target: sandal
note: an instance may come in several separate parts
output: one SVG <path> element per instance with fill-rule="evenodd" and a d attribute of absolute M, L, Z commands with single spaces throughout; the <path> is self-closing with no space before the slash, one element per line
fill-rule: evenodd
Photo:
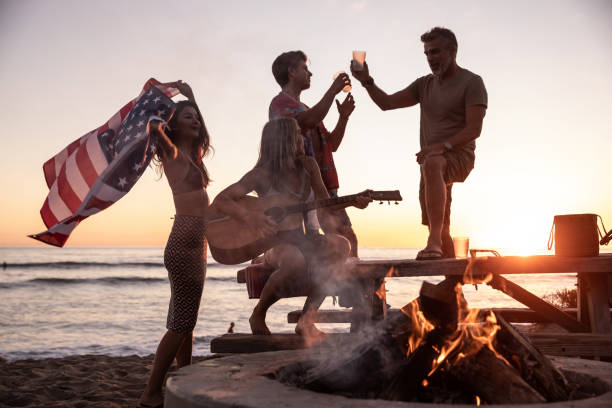
<path fill-rule="evenodd" d="M 437 250 L 428 250 L 424 249 L 420 251 L 419 252 L 416 257 L 416 260 L 440 260 L 444 258 L 444 256 L 442 252 Z"/>

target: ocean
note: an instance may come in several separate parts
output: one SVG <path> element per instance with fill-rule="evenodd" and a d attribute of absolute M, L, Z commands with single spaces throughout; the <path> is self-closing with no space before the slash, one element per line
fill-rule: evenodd
<path fill-rule="evenodd" d="M 29 358 L 43 358 L 85 354 L 103 354 L 117 356 L 137 354 L 142 356 L 154 353 L 158 343 L 164 333 L 170 290 L 163 262 L 163 247 L 71 247 L 62 249 L 49 247 L 0 247 L 0 357 L 10 361 Z M 194 334 L 194 355 L 210 354 L 210 340 L 225 333 L 231 322 L 235 322 L 235 332 L 250 333 L 248 319 L 256 301 L 248 299 L 246 285 L 236 283 L 236 272 L 244 266 L 229 266 L 217 264 L 210 255 L 198 322 Z M 575 274 L 548 274 L 539 276 L 514 274 L 513 281 L 540 296 L 559 289 L 575 287 Z M 471 307 L 522 307 L 520 303 L 485 285 L 466 285 L 463 290 Z M 387 302 L 393 307 L 401 307 L 417 296 L 422 281 L 426 279 L 434 283 L 442 278 L 391 278 L 387 284 Z M 287 324 L 287 312 L 301 309 L 304 297 L 281 300 L 269 310 L 267 323 L 272 332 L 293 332 L 293 325 Z M 414 258 L 417 252 L 415 248 L 360 248 L 360 258 L 365 260 Z M 348 324 L 320 324 L 324 331 L 348 331 Z M 342 309 L 328 297 L 321 308 L 327 309 Z"/>

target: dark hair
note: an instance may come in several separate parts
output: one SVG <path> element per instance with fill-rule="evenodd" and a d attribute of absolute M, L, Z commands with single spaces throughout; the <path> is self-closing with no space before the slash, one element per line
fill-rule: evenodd
<path fill-rule="evenodd" d="M 296 66 L 299 62 L 308 60 L 306 56 L 303 52 L 298 50 L 299 51 L 291 51 L 283 53 L 277 57 L 274 61 L 272 65 L 272 72 L 275 79 L 278 84 L 282 87 L 288 83 L 289 79 L 289 75 L 288 70 Z"/>
<path fill-rule="evenodd" d="M 205 186 L 207 186 L 210 180 L 206 167 L 204 166 L 202 158 L 207 155 L 212 148 L 210 145 L 210 138 L 201 113 L 196 103 L 188 100 L 182 100 L 177 103 L 173 114 L 168 123 L 166 134 L 174 144 L 176 136 L 175 131 L 178 127 L 178 118 L 180 114 L 185 108 L 190 107 L 194 108 L 198 116 L 201 126 L 199 130 L 199 136 L 193 143 L 191 152 L 192 156 L 191 158 L 194 162 L 201 170 L 204 176 Z M 154 161 L 160 176 L 163 172 L 163 164 L 159 155 L 159 148 Z"/>
<path fill-rule="evenodd" d="M 423 43 L 431 41 L 438 38 L 441 38 L 445 40 L 447 46 L 454 49 L 456 51 L 458 47 L 457 39 L 454 33 L 449 29 L 441 27 L 435 27 L 430 30 L 422 35 L 420 39 Z"/>

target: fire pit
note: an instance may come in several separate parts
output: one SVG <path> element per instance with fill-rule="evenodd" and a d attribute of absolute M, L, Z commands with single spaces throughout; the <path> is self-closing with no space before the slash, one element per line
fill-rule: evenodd
<path fill-rule="evenodd" d="M 551 406 L 574 406 L 578 404 L 609 406 L 612 402 L 612 371 L 608 364 L 581 360 L 557 359 L 555 365 L 500 316 L 469 308 L 463 296 L 461 282 L 449 278 L 436 285 L 424 282 L 418 297 L 402 308 L 402 314 L 370 326 L 348 338 L 332 338 L 309 350 L 244 355 L 200 363 L 197 368 L 186 368 L 168 380 L 166 406 L 275 406 L 320 406 L 332 404 L 356 406 L 406 406 L 432 406 L 465 404 L 478 405 L 518 406 L 540 404 Z"/>
<path fill-rule="evenodd" d="M 241 407 L 264 408 L 277 407 L 298 408 L 325 407 L 329 408 L 342 407 L 369 408 L 378 407 L 416 407 L 420 408 L 433 407 L 465 407 L 474 405 L 461 405 L 414 403 L 348 398 L 339 395 L 320 393 L 287 385 L 273 378 L 282 368 L 309 361 L 317 350 L 290 350 L 251 354 L 242 354 L 205 361 L 182 369 L 171 376 L 167 381 L 165 406 L 170 408 L 221 407 Z M 553 403 L 514 405 L 496 405 L 500 407 L 552 407 L 611 407 L 612 400 L 612 372 L 610 363 L 570 358 L 555 357 L 551 360 L 572 381 L 578 381 L 585 390 L 601 395 L 586 399 Z"/>

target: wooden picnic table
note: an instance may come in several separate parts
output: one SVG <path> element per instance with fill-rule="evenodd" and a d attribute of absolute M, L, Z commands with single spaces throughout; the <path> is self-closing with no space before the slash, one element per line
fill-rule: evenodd
<path fill-rule="evenodd" d="M 373 294 L 386 277 L 411 277 L 440 276 L 455 277 L 465 282 L 465 272 L 469 265 L 473 280 L 490 276 L 487 284 L 505 293 L 529 308 L 494 310 L 512 322 L 530 322 L 547 321 L 556 323 L 571 333 L 542 334 L 534 333 L 529 334 L 531 341 L 549 354 L 580 356 L 612 356 L 611 302 L 612 298 L 612 254 L 602 254 L 596 257 L 571 258 L 550 255 L 532 256 L 478 257 L 469 259 L 449 259 L 434 261 L 418 261 L 411 259 L 360 261 L 355 264 L 354 277 L 368 283 L 361 287 L 367 289 L 371 307 L 369 312 L 345 310 L 319 311 L 316 321 L 337 323 L 351 322 L 351 331 L 356 321 L 356 332 L 361 325 L 375 319 L 383 318 L 387 314 L 400 313 L 398 309 L 388 311 L 383 291 Z M 578 309 L 559 309 L 511 281 L 512 275 L 521 274 L 540 274 L 545 273 L 576 273 L 578 285 Z M 211 341 L 211 352 L 255 352 L 306 347 L 301 336 L 285 333 L 268 336 L 257 336 L 242 334 L 225 335 Z M 288 314 L 288 322 L 296 323 L 302 311 L 295 311 Z M 352 335 L 348 333 L 336 335 Z"/>
<path fill-rule="evenodd" d="M 449 259 L 433 261 L 418 261 L 410 259 L 367 261 L 360 261 L 355 265 L 357 277 L 368 279 L 379 279 L 387 277 L 415 277 L 430 276 L 465 277 L 468 266 L 473 280 L 483 279 L 488 284 L 524 304 L 532 310 L 571 332 L 612 333 L 612 327 L 609 308 L 612 297 L 612 254 L 601 254 L 596 257 L 564 257 L 552 255 L 525 256 L 479 257 L 468 259 Z M 544 273 L 577 273 L 578 291 L 578 308 L 577 319 L 529 292 L 502 275 L 525 274 L 541 274 Z"/>

